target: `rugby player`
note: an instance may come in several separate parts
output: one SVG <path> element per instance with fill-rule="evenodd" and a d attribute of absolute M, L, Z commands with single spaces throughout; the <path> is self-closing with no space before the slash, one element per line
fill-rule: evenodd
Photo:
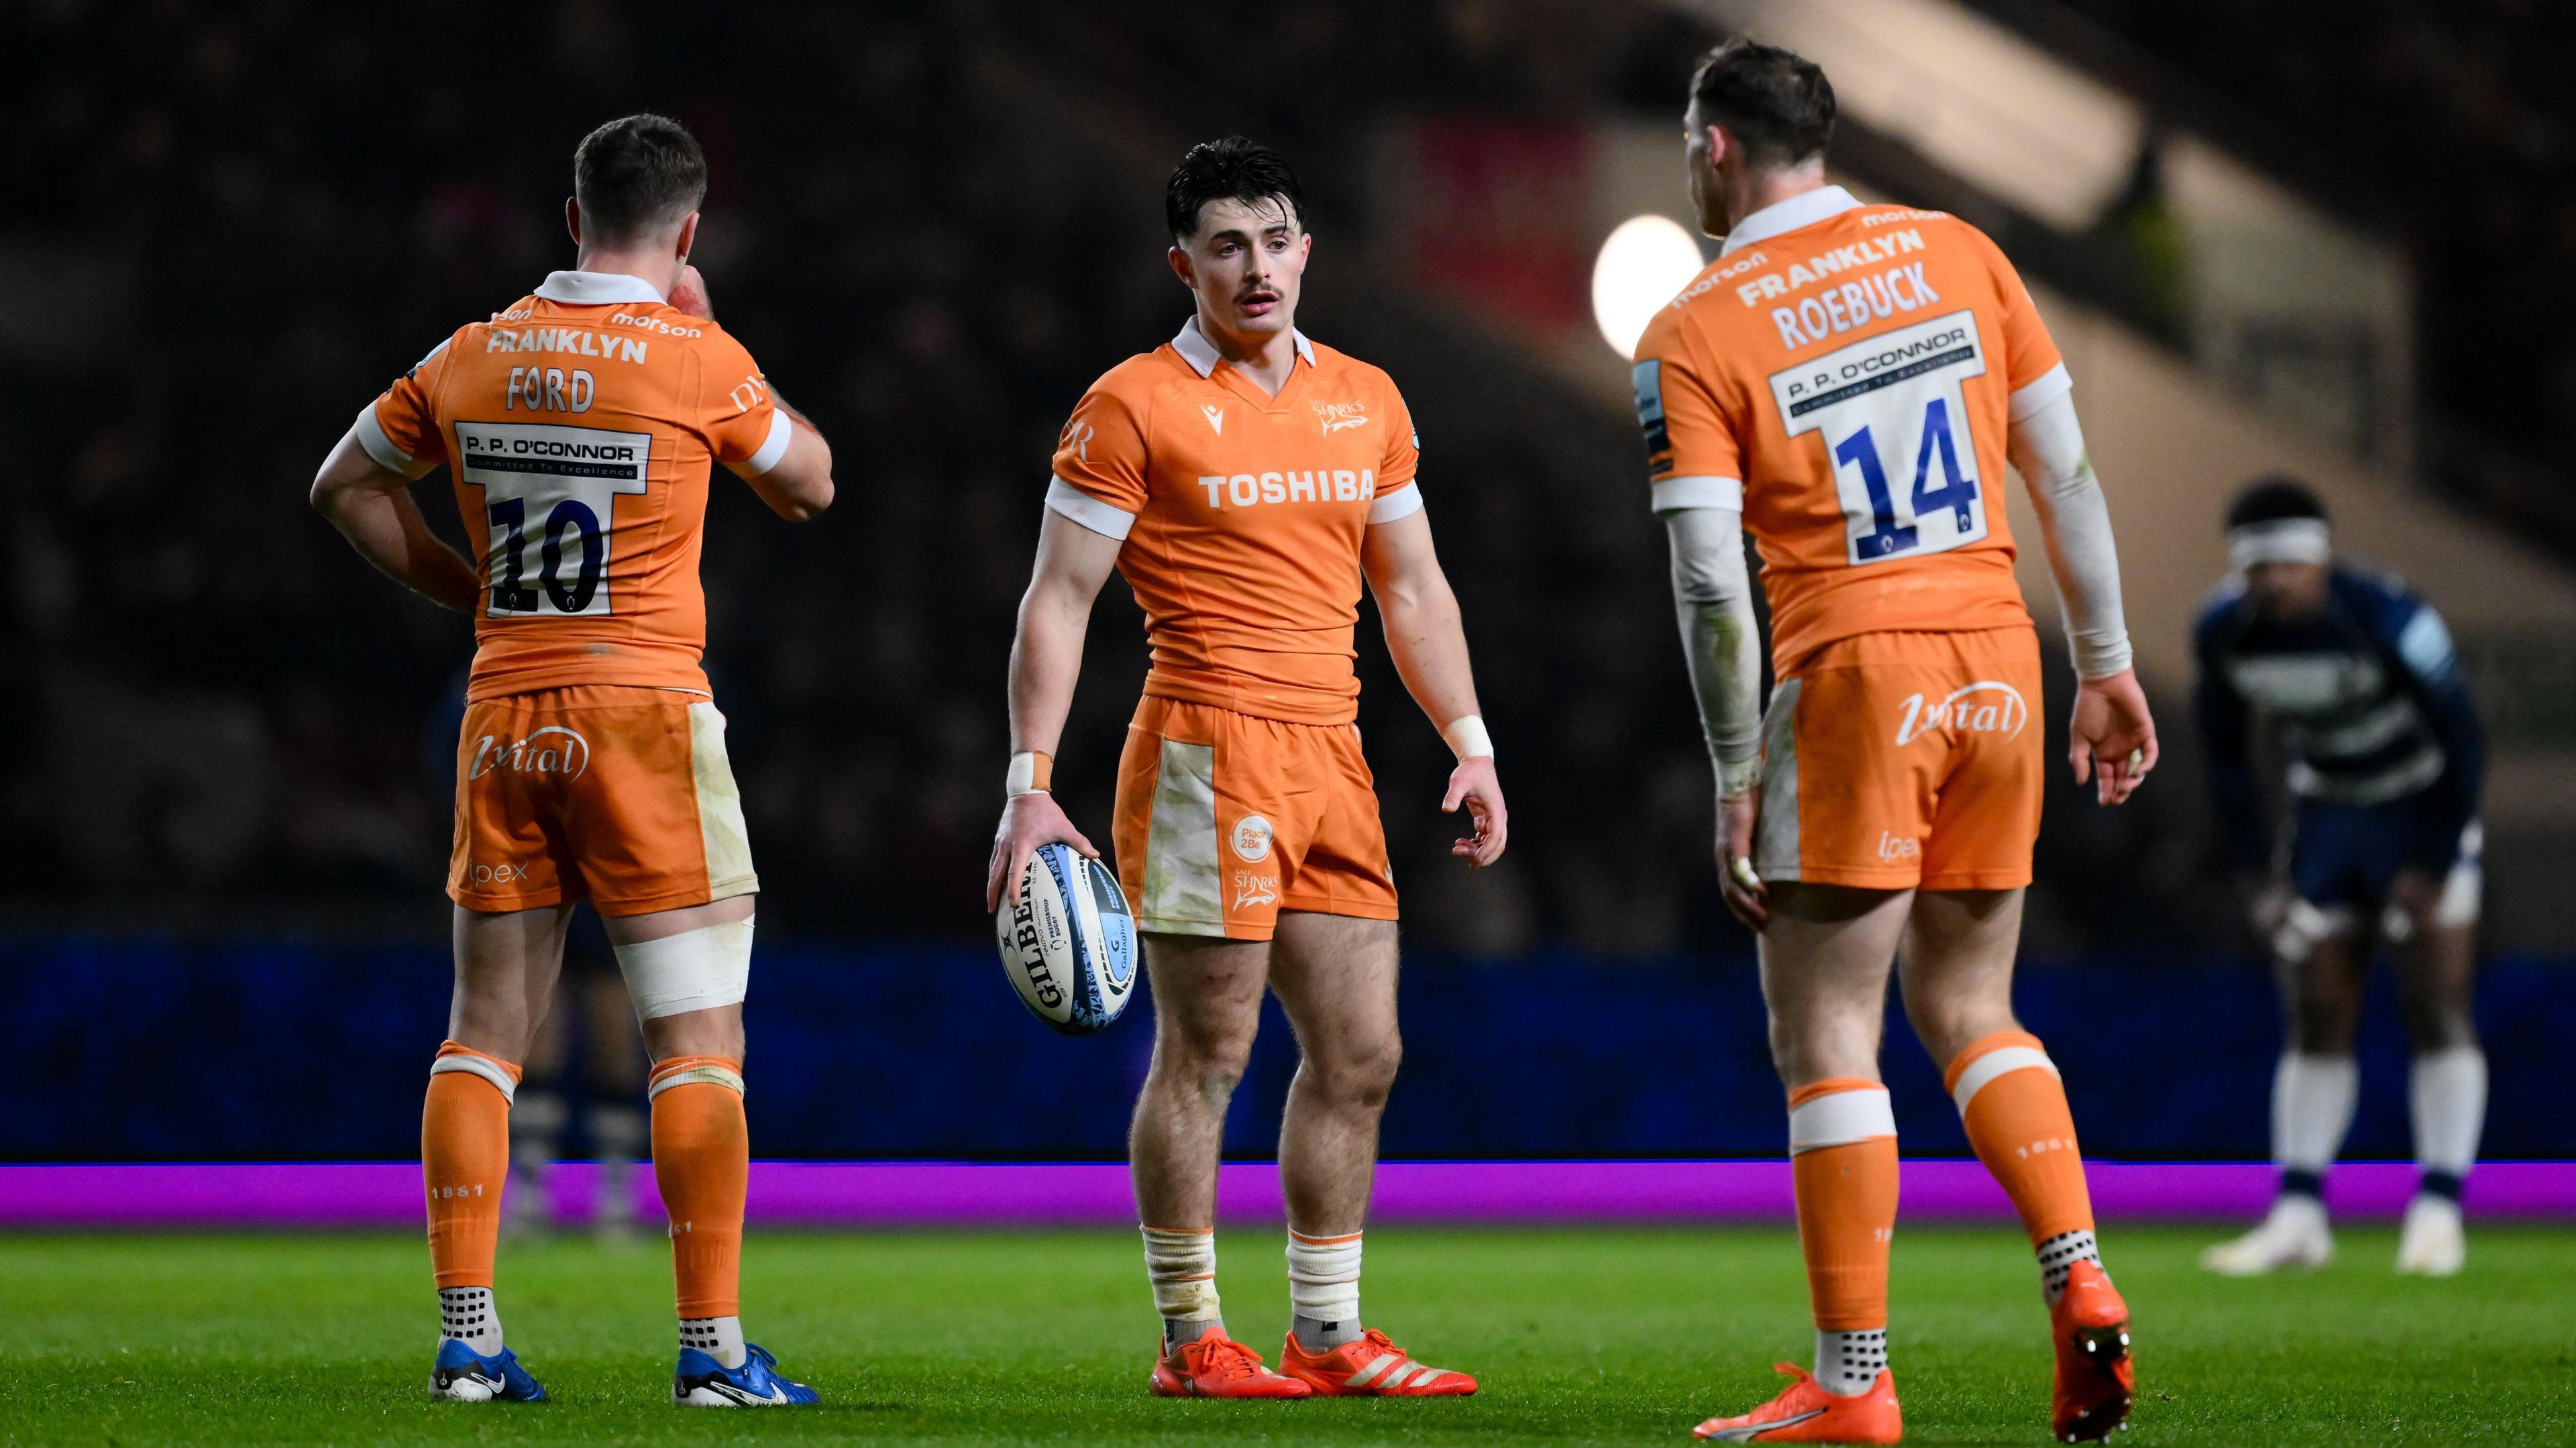
<path fill-rule="evenodd" d="M 2206 1268 L 2233 1276 L 2328 1263 L 2333 1251 L 2321 1184 L 2352 1122 L 2359 1084 L 2353 1044 L 2376 936 L 2393 948 L 2413 1058 L 2409 1081 L 2420 1187 L 2404 1218 L 2396 1270 L 2443 1277 L 2460 1271 L 2466 1252 L 2458 1197 L 2482 1133 L 2488 1073 L 2472 1017 L 2475 931 L 2481 904 L 2479 803 L 2484 735 L 2441 617 L 2397 580 L 2337 561 L 2326 512 L 2313 493 L 2293 479 L 2273 476 L 2248 487 L 2227 514 L 2231 576 L 2197 625 L 2198 711 L 2217 808 L 2281 970 L 2291 1036 L 2275 1072 L 2271 1119 L 2280 1193 L 2262 1225 L 2203 1254 Z M 2278 736 L 2292 802 L 2280 880 L 2264 880 L 2273 860 L 2250 752 L 2258 721 Z"/>
<path fill-rule="evenodd" d="M 701 666 L 706 614 L 697 570 L 712 461 L 725 463 L 783 518 L 810 519 L 833 500 L 830 450 L 816 430 L 776 398 L 750 354 L 713 322 L 704 284 L 689 262 L 707 171 L 699 145 L 676 120 L 638 114 L 604 124 L 579 143 L 566 215 L 578 257 L 508 309 L 456 330 L 362 412 L 319 470 L 311 499 L 369 562 L 425 597 L 474 617 L 477 647 L 458 747 L 453 855 L 455 987 L 447 1040 L 432 1061 L 421 1132 L 430 1244 L 443 1325 L 431 1392 L 457 1401 L 542 1400 L 546 1394 L 504 1341 L 492 1290 L 513 1097 L 534 1029 L 550 1005 L 574 902 L 587 897 L 602 916 L 650 1051 L 650 1137 L 656 1180 L 669 1214 L 680 1323 L 675 1402 L 719 1406 L 813 1403 L 818 1395 L 774 1372 L 774 1359 L 742 1337 L 737 1284 L 747 1175 L 742 1018 L 758 889 L 718 712 Z M 409 487 L 443 463 L 473 540 L 471 561 L 430 532 Z"/>
<path fill-rule="evenodd" d="M 1458 757 L 1441 808 L 1470 810 L 1474 832 L 1452 850 L 1479 868 L 1503 855 L 1507 820 L 1454 595 L 1439 566 L 1415 473 L 1417 441 L 1406 405 L 1386 373 L 1306 338 L 1293 324 L 1312 243 L 1299 181 L 1278 154 L 1238 137 L 1192 148 L 1168 182 L 1169 264 L 1196 304 L 1171 341 L 1112 368 L 1079 401 L 1055 451 L 1033 579 L 1021 606 L 1008 683 L 1013 756 L 988 878 L 988 907 L 1017 892 L 1030 853 L 1049 841 L 1096 853 L 1047 792 L 1094 599 L 1114 566 L 1146 613 L 1153 660 L 1118 769 L 1112 843 L 1142 938 L 1157 1018 L 1152 1060 L 1132 1121 L 1131 1160 L 1149 1278 L 1165 1329 L 1150 1384 L 1162 1396 L 1461 1395 L 1476 1390 L 1469 1375 L 1420 1365 L 1360 1317 L 1358 1285 L 1380 1114 L 1397 1068 L 1398 909 L 1378 807 L 1357 729 L 1353 635 L 1363 580 L 1376 600 L 1397 672 Z M 1253 1043 L 1265 987 L 1279 996 L 1303 1052 L 1279 1131 L 1293 1319 L 1279 1372 L 1225 1331 L 1215 1280 L 1215 1202 L 1223 1117 Z"/>
<path fill-rule="evenodd" d="M 1899 1157 L 1878 1058 L 1887 981 L 1896 958 L 1909 1020 L 1944 1072 L 1972 1144 L 2011 1198 L 2034 1244 L 2057 1352 L 2053 1425 L 2060 1438 L 2101 1438 L 2126 1416 L 2132 1390 L 2125 1306 L 2101 1267 L 2075 1132 L 2056 1067 L 2012 1014 L 2010 984 L 2044 781 L 2038 642 L 2015 581 L 2002 492 L 2007 455 L 2027 480 L 2062 601 L 2080 682 L 2072 719 L 2071 765 L 2105 805 L 2124 801 L 2155 761 L 2155 733 L 2131 665 L 2108 513 L 2081 440 L 2066 371 L 2019 278 L 1990 239 L 1946 213 L 1864 205 L 1823 178 L 1835 98 L 1819 68 L 1782 48 L 1739 42 L 1717 47 L 1698 66 L 1685 119 L 1689 192 L 1720 257 L 1649 324 L 1636 353 L 1634 384 L 1650 457 L 1653 505 L 1668 529 L 1678 614 L 1717 778 L 1716 857 L 1726 904 L 1758 934 L 1774 1059 L 1787 1089 L 1798 1215 L 1817 1329 L 1815 1368 L 1751 1413 L 1703 1422 L 1699 1436 L 1737 1441 L 1897 1442 L 1903 1428 L 1885 1343 L 1887 1269 Z M 1762 662 L 1741 540 L 1751 532 L 1772 612 L 1775 689 L 1766 715 L 1757 710 Z"/>

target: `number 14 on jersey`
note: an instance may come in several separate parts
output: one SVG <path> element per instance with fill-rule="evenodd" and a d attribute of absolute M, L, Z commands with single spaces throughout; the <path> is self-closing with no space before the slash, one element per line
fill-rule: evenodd
<path fill-rule="evenodd" d="M 1974 444 L 1960 383 L 1987 371 L 1972 312 L 1963 311 L 1869 338 L 1775 373 L 1769 379 L 1787 434 L 1821 433 L 1847 524 L 1848 562 L 1854 566 L 1950 550 L 1984 538 L 1988 530 Z"/>

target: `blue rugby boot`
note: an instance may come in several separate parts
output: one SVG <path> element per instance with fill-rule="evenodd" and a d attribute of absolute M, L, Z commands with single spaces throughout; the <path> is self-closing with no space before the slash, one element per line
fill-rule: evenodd
<path fill-rule="evenodd" d="M 433 1398 L 462 1402 L 512 1401 L 517 1402 L 548 1402 L 548 1394 L 508 1348 L 489 1358 L 478 1354 L 464 1341 L 450 1337 L 442 1341 L 434 1365 L 429 1388 Z"/>
<path fill-rule="evenodd" d="M 673 1390 L 674 1405 L 724 1408 L 812 1405 L 821 1401 L 817 1390 L 776 1373 L 776 1358 L 758 1344 L 746 1344 L 746 1363 L 739 1369 L 726 1369 L 712 1356 L 695 1348 L 680 1349 Z"/>

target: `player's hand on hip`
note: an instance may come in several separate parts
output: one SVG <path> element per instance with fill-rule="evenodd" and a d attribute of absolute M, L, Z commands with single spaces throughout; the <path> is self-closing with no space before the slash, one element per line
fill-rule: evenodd
<path fill-rule="evenodd" d="M 2148 704 L 2132 669 L 2102 678 L 2080 681 L 2070 727 L 2070 761 L 2078 784 L 2094 783 L 2100 805 L 2123 804 L 2157 763 L 2160 748 Z"/>
<path fill-rule="evenodd" d="M 1768 890 L 1754 870 L 1750 858 L 1759 813 L 1760 793 L 1758 786 L 1732 796 L 1721 794 L 1717 800 L 1715 854 L 1723 900 L 1732 914 L 1757 934 L 1767 925 Z"/>
<path fill-rule="evenodd" d="M 1482 755 L 1463 759 L 1454 767 L 1441 808 L 1445 814 L 1465 807 L 1470 815 L 1474 833 L 1453 842 L 1452 854 L 1467 859 L 1472 870 L 1489 866 L 1498 861 L 1506 849 L 1508 817 L 1492 755 Z"/>
<path fill-rule="evenodd" d="M 1048 843 L 1067 843 L 1086 858 L 1099 859 L 1099 851 L 1076 829 L 1049 792 L 1037 791 L 1011 796 L 1001 817 L 988 867 L 987 910 L 998 910 L 1005 897 L 1017 905 L 1028 860 L 1037 848 Z"/>
<path fill-rule="evenodd" d="M 687 315 L 704 320 L 713 320 L 711 299 L 703 277 L 693 265 L 683 264 L 678 278 L 667 300 L 669 305 Z"/>

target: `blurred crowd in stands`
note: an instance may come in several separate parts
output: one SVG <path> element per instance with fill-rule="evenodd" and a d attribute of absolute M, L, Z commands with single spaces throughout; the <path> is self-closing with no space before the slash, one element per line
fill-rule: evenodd
<path fill-rule="evenodd" d="M 361 404 L 455 326 L 505 306 L 572 255 L 559 220 L 573 142 L 608 115 L 662 108 L 698 130 L 715 175 L 699 255 L 719 317 L 835 442 L 842 500 L 822 521 L 790 529 L 719 475 L 705 561 L 715 677 L 773 919 L 788 928 L 884 936 L 971 936 L 1006 753 L 1003 668 L 1057 427 L 1091 377 L 1168 336 L 1187 310 L 1161 259 L 1159 172 L 1131 165 L 1118 186 L 1068 160 L 1065 134 L 1120 133 L 1153 148 L 1243 130 L 1285 148 L 1306 172 L 1323 234 L 1358 237 L 1372 118 L 1411 107 L 1557 115 L 1597 106 L 1669 114 L 1707 32 L 1644 0 L 1338 0 L 1233 12 L 984 3 L 710 9 L 569 0 L 522 6 L 56 1 L 0 12 L 0 45 L 20 60 L 0 113 L 17 144 L 0 153 L 0 372 L 15 398 L 0 427 L 19 484 L 0 491 L 0 656 L 22 692 L 0 719 L 0 907 L 86 919 L 304 920 L 318 904 L 437 922 L 467 626 L 374 576 L 304 504 L 311 472 Z M 1704 948 L 1738 934 L 1710 917 L 1707 781 L 1631 429 L 1552 393 L 1493 350 L 1445 367 L 1440 330 L 1367 282 L 1355 246 L 1318 252 L 1308 330 L 1394 369 L 1422 425 L 1426 497 L 1463 602 L 1515 816 L 1512 859 L 1477 881 L 1456 873 L 1434 807 L 1447 755 L 1404 696 L 1363 613 L 1364 717 L 1417 941 L 1498 953 L 1553 939 L 1621 955 Z M 2565 167 L 2567 83 L 2541 52 L 2482 51 L 2434 7 L 2377 5 L 2347 34 L 2314 4 L 2311 53 L 2249 42 L 2225 5 L 2086 7 L 2309 124 L 2423 167 L 2475 143 L 2488 175 L 2447 170 L 2402 193 L 2427 219 L 2428 256 L 2482 259 L 2564 298 L 2576 207 L 2540 183 Z M 2141 910 L 2209 887 L 2195 780 L 2179 777 L 2122 820 L 2053 796 L 2032 936 L 2043 948 L 2174 932 L 2227 913 Z M 1059 776 L 1076 817 L 1105 843 L 1109 780 L 1144 657 L 1136 613 L 1116 583 L 1105 594 Z M 2427 289 L 2448 313 L 2427 346 L 2452 361 L 2474 315 L 2493 346 L 2516 334 L 2476 307 L 2505 283 L 2465 265 Z M 2432 87 L 2403 28 L 2420 9 L 2446 63 L 2483 82 Z M 2532 368 L 2533 403 L 2576 406 L 2576 370 Z M 442 476 L 421 492 L 437 525 L 461 537 Z"/>
<path fill-rule="evenodd" d="M 2576 355 L 2560 346 L 2552 320 L 2576 315 L 2576 68 L 2576 8 L 2546 0 L 2210 0 L 2066 0 L 2066 4 L 2241 108 L 2245 120 L 2274 132 L 2358 184 L 2355 193 L 2327 199 L 2405 241 L 2418 258 L 2419 376 L 2433 406 L 2563 470 L 2562 419 L 2576 412 Z M 2014 3 L 1988 3 L 2003 18 L 2016 18 Z"/>

